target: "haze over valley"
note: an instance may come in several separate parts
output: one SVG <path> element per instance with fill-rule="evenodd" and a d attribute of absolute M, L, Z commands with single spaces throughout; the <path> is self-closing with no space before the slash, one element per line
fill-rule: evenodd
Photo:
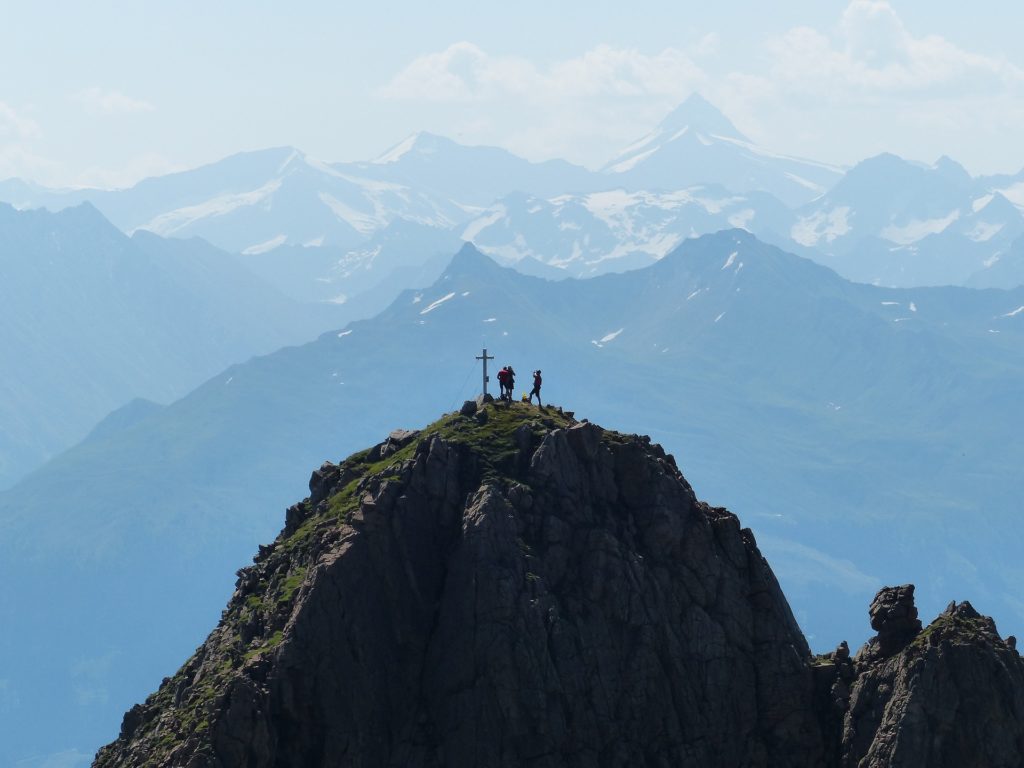
<path fill-rule="evenodd" d="M 422 17 L 422 45 L 402 23 L 384 51 L 363 51 L 373 85 L 338 84 L 351 109 L 343 120 L 325 95 L 303 113 L 286 93 L 320 94 L 322 74 L 308 69 L 309 82 L 265 77 L 265 123 L 255 120 L 239 75 L 224 70 L 220 97 L 175 53 L 197 90 L 188 103 L 142 55 L 154 92 L 78 84 L 62 97 L 0 89 L 0 577 L 0 658 L 0 766 L 78 768 L 122 732 L 125 761 L 138 759 L 124 715 L 184 663 L 249 586 L 235 571 L 269 553 L 290 506 L 314 490 L 313 469 L 386 442 L 393 429 L 422 429 L 481 394 L 480 351 L 513 366 L 524 395 L 537 368 L 557 423 L 526 422 L 538 435 L 588 422 L 662 445 L 701 501 L 734 512 L 763 553 L 811 653 L 871 642 L 864 610 L 882 586 L 913 583 L 922 617 L 967 598 L 1006 635 L 1024 634 L 1020 465 L 1024 462 L 1024 159 L 1004 136 L 1024 111 L 1024 65 L 989 11 L 986 25 L 876 0 L 751 15 L 728 34 L 723 11 L 702 10 L 690 21 L 666 4 L 662 20 L 690 42 L 673 44 L 654 30 L 644 44 L 615 42 L 615 24 L 637 35 L 656 22 L 609 16 L 584 22 L 553 9 L 549 28 L 514 52 L 462 16 L 449 33 Z M 320 17 L 305 8 L 282 23 L 281 51 L 302 59 L 293 22 Z M 235 23 L 265 43 L 267 12 L 239 9 Z M 57 114 L 64 101 L 91 116 L 72 141 Z M 86 77 L 126 71 L 97 50 Z M 122 118 L 122 156 L 101 125 Z M 143 162 L 145 141 L 179 159 Z M 206 136 L 181 118 L 205 107 Z M 326 33 L 308 22 L 310 61 Z M 118 22 L 128 31 L 150 21 L 134 10 Z M 537 469 L 538 458 L 519 461 L 517 483 Z M 560 51 L 554 30 L 580 39 Z"/>

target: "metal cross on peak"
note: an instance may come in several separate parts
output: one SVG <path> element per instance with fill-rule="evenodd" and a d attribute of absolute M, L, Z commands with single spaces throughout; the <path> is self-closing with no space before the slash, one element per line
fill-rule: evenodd
<path fill-rule="evenodd" d="M 494 356 L 488 356 L 486 348 L 483 348 L 481 357 L 477 355 L 475 359 L 483 361 L 483 395 L 485 399 L 487 395 L 487 385 L 489 378 L 487 372 L 487 361 L 495 359 Z"/>

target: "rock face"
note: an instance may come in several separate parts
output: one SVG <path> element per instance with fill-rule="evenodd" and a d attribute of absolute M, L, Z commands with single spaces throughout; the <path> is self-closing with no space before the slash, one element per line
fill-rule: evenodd
<path fill-rule="evenodd" d="M 670 456 L 644 438 L 610 433 L 552 410 L 543 412 L 518 404 L 487 407 L 487 423 L 456 414 L 428 428 L 383 459 L 381 446 L 313 473 L 310 498 L 290 510 L 285 532 L 243 571 L 222 622 L 182 670 L 126 717 L 120 738 L 97 756 L 97 766 L 585 766 L 598 765 L 809 766 L 820 765 L 822 741 L 809 701 L 813 689 L 807 645 L 754 539 L 729 512 L 699 503 Z"/>
<path fill-rule="evenodd" d="M 860 654 L 864 660 L 888 657 L 903 648 L 921 631 L 922 627 L 914 601 L 914 585 L 910 584 L 894 587 L 885 587 L 878 592 L 869 609 L 871 627 L 878 633 Z"/>
<path fill-rule="evenodd" d="M 284 532 L 243 570 L 221 622 L 197 653 L 145 703 L 126 713 L 119 738 L 99 752 L 95 766 L 186 766 L 190 768 L 350 766 L 882 766 L 1022 765 L 1023 676 L 1019 657 L 968 604 L 953 607 L 922 633 L 910 587 L 885 588 L 871 606 L 877 636 L 853 659 L 844 643 L 835 653 L 813 659 L 768 565 L 734 515 L 698 501 L 671 457 L 646 438 L 609 432 L 559 411 L 516 404 L 482 404 L 473 413 L 448 416 L 420 432 L 395 432 L 382 443 L 337 465 L 325 463 L 310 478 L 310 497 L 288 510 Z"/>
<path fill-rule="evenodd" d="M 892 655 L 878 657 L 874 639 L 859 653 L 860 673 L 853 686 L 844 720 L 839 765 L 851 768 L 915 767 L 920 766 L 1008 768 L 1024 765 L 1024 666 L 1014 647 L 1001 639 L 992 620 L 977 613 L 968 602 L 951 604 L 931 625 L 906 639 L 904 646 Z M 911 616 L 916 617 L 916 610 L 898 619 L 904 627 Z M 906 587 L 888 589 L 902 591 L 905 600 Z"/>

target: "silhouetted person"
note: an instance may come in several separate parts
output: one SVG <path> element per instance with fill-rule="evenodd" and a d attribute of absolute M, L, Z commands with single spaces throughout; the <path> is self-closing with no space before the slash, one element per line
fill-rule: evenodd
<path fill-rule="evenodd" d="M 498 372 L 497 377 L 500 388 L 500 400 L 511 400 L 510 391 L 511 393 L 510 380 L 510 370 L 508 366 L 505 366 Z"/>
<path fill-rule="evenodd" d="M 515 374 L 514 370 L 511 365 L 507 365 L 508 377 L 508 402 L 511 403 L 513 399 L 515 379 Z"/>
<path fill-rule="evenodd" d="M 533 372 L 533 388 L 529 394 L 528 401 L 532 404 L 533 395 L 537 396 L 538 406 L 542 406 L 541 397 L 541 390 L 542 380 L 541 371 L 539 369 Z"/>

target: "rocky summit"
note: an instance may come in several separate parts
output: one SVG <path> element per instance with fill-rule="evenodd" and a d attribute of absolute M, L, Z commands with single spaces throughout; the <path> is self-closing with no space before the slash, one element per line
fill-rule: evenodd
<path fill-rule="evenodd" d="M 308 498 L 288 509 L 283 533 L 238 574 L 237 588 L 217 628 L 184 666 L 125 716 L 119 738 L 98 753 L 94 766 L 179 766 L 193 768 L 352 766 L 844 766 L 1024 766 L 1024 671 L 1012 638 L 1001 639 L 994 624 L 965 603 L 955 604 L 922 630 L 910 585 L 883 589 L 870 608 L 875 637 L 854 657 L 843 644 L 834 653 L 813 657 L 770 568 L 735 515 L 697 500 L 671 455 L 645 437 L 608 431 L 558 408 L 499 403 L 472 403 L 420 431 L 398 430 L 372 448 L 313 472 Z"/>

